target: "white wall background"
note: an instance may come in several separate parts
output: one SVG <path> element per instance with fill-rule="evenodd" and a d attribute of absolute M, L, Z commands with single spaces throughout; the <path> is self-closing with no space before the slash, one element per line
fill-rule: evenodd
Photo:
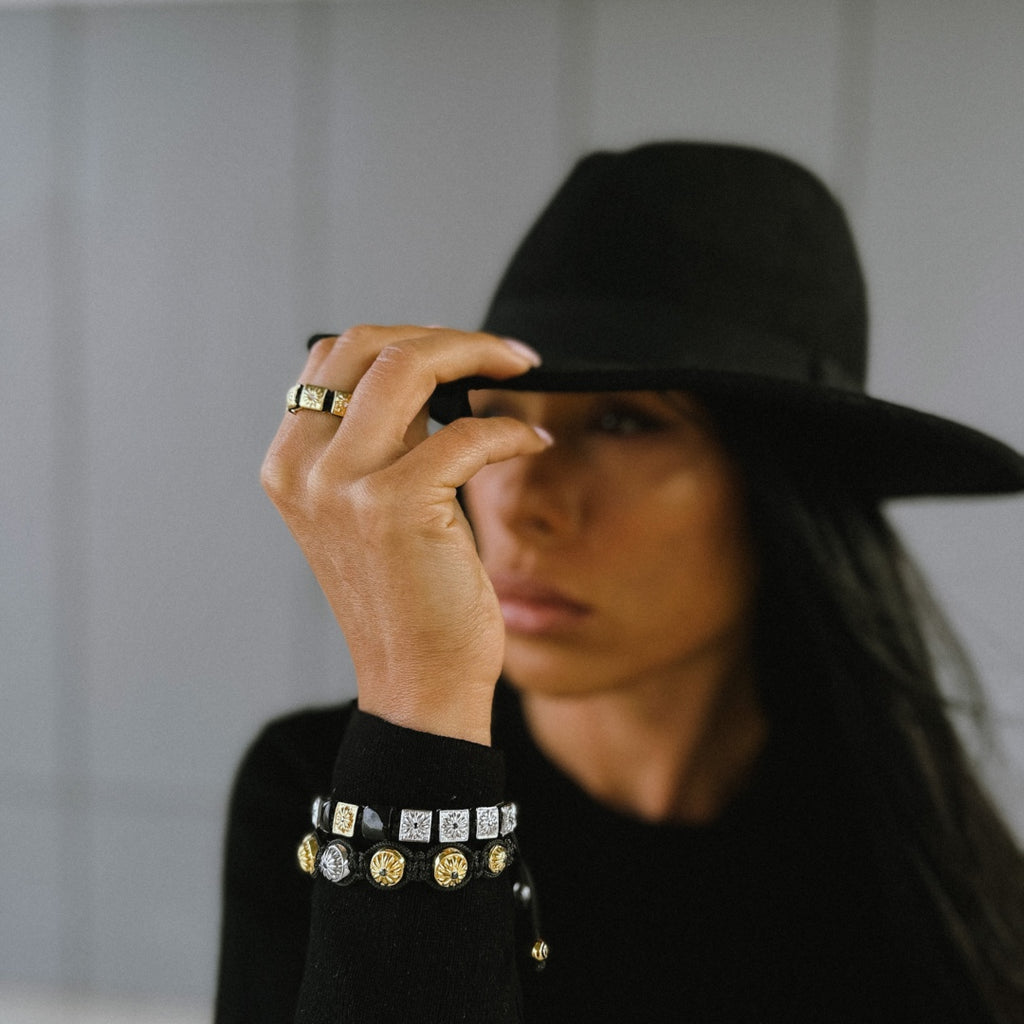
<path fill-rule="evenodd" d="M 2 521 L 0 626 L 0 1017 L 11 1021 L 82 1019 L 90 995 L 97 1019 L 115 1020 L 120 999 L 134 1021 L 163 1020 L 155 1007 L 170 1003 L 195 1020 L 206 1018 L 214 978 L 223 808 L 234 764 L 260 721 L 292 706 L 351 694 L 347 657 L 307 569 L 257 484 L 257 468 L 302 361 L 305 335 L 365 320 L 475 323 L 511 246 L 578 152 L 661 137 L 704 137 L 777 147 L 818 170 L 848 203 L 872 285 L 875 393 L 958 417 L 1024 447 L 1024 5 L 1018 0 L 579 0 L 487 0 L 53 7 L 44 2 L 0 9 L 0 485 Z M 995 781 L 1012 819 L 1023 829 L 1024 533 L 1021 499 L 918 503 L 895 511 L 987 675 L 1013 763 Z"/>

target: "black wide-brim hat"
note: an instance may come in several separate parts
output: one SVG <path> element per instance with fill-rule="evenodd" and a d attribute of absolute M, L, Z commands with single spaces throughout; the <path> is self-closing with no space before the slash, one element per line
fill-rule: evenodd
<path fill-rule="evenodd" d="M 788 159 L 756 149 L 718 144 L 665 142 L 618 153 L 595 152 L 580 161 L 522 242 L 498 287 L 482 329 L 529 343 L 543 356 L 541 367 L 501 384 L 479 377 L 440 387 L 430 407 L 433 417 L 443 423 L 468 413 L 467 390 L 486 386 L 535 391 L 682 389 L 727 407 L 793 461 L 860 492 L 879 497 L 1024 491 L 1024 457 L 992 437 L 961 424 L 866 395 L 867 315 L 864 282 L 852 237 L 841 207 L 816 177 Z"/>

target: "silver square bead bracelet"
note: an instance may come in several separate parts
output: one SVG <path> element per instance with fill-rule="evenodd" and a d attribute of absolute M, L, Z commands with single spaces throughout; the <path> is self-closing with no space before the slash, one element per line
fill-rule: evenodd
<path fill-rule="evenodd" d="M 387 841 L 428 844 L 433 841 L 443 843 L 491 840 L 510 835 L 517 826 L 517 807 L 514 802 L 471 808 L 416 809 L 359 805 L 327 797 L 317 797 L 313 802 L 311 816 L 313 826 L 319 831 L 348 838 L 360 837 L 370 842 Z"/>

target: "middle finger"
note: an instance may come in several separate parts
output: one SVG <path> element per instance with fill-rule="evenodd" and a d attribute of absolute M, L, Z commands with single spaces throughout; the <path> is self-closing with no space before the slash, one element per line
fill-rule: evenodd
<path fill-rule="evenodd" d="M 337 431 L 324 454 L 331 458 L 335 449 L 344 449 L 346 465 L 359 476 L 391 463 L 409 449 L 406 440 L 410 426 L 422 412 L 438 383 L 479 375 L 499 379 L 521 374 L 540 362 L 535 352 L 520 343 L 480 332 L 463 332 L 450 329 L 406 326 L 398 327 L 358 327 L 347 332 L 332 347 L 319 372 L 337 385 L 356 368 L 363 369 L 345 417 L 344 428 Z"/>

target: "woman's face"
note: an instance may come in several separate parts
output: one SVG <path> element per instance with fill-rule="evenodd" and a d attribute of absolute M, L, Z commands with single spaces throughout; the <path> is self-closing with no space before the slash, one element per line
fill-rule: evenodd
<path fill-rule="evenodd" d="M 507 633 L 505 670 L 510 681 L 527 692 L 582 694 L 648 682 L 676 684 L 694 671 L 734 666 L 748 654 L 748 625 L 755 571 L 738 469 L 717 440 L 707 414 L 696 400 L 677 393 L 645 392 L 539 393 L 493 390 L 470 393 L 473 410 L 479 416 L 512 416 L 549 430 L 556 443 L 545 452 L 485 467 L 465 487 L 464 496 L 481 556 L 501 603 Z"/>

